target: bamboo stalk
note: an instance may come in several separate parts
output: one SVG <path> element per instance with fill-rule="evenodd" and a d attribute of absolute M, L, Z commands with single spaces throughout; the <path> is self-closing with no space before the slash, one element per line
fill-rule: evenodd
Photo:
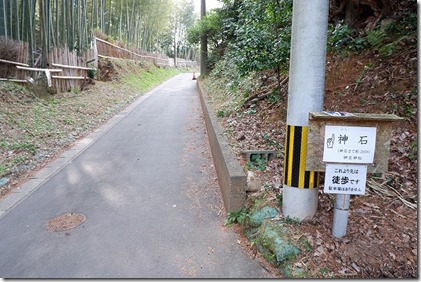
<path fill-rule="evenodd" d="M 160 60 L 166 61 L 168 59 L 163 59 L 159 57 L 149 56 L 145 55 L 141 55 L 126 49 L 120 47 L 114 44 L 108 42 L 104 40 L 97 38 L 96 39 L 96 40 L 111 46 L 115 47 L 117 49 L 125 51 L 133 55 L 143 58 L 155 59 Z"/>
<path fill-rule="evenodd" d="M 416 209 L 417 208 L 417 204 L 416 203 L 412 203 L 405 199 L 397 190 L 390 186 L 385 184 L 386 183 L 381 184 L 377 183 L 374 181 L 372 181 L 368 180 L 367 183 L 368 186 L 375 191 L 377 190 L 378 191 L 387 196 L 391 197 L 395 197 L 397 198 L 404 204 L 408 207 L 412 209 Z M 396 193 L 394 194 L 390 191 L 384 188 L 382 188 L 380 187 L 384 185 L 387 188 L 392 190 Z"/>
<path fill-rule="evenodd" d="M 60 69 L 53 69 L 37 68 L 25 67 L 19 66 L 15 66 L 19 69 L 33 71 L 39 71 L 46 72 L 44 71 L 55 72 L 62 72 L 62 70 Z"/>
<path fill-rule="evenodd" d="M 27 64 L 17 62 L 5 60 L 4 59 L 0 59 L 0 62 L 5 63 L 17 65 L 27 67 L 29 67 L 29 65 Z"/>
<path fill-rule="evenodd" d="M 27 80 L 13 79 L 0 78 L 0 81 L 7 81 L 21 83 L 25 83 L 29 82 Z"/>
<path fill-rule="evenodd" d="M 51 78 L 56 79 L 62 79 L 67 80 L 65 79 L 72 80 L 82 80 L 87 79 L 87 77 L 77 76 L 51 76 Z"/>

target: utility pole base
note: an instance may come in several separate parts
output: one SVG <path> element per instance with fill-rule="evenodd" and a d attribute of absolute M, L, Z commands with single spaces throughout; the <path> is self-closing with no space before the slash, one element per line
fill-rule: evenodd
<path fill-rule="evenodd" d="M 283 214 L 285 218 L 290 217 L 288 218 L 294 219 L 300 221 L 311 220 L 317 212 L 318 200 L 318 188 L 310 188 L 312 189 L 305 188 L 301 188 L 291 187 L 284 184 L 283 189 L 283 195 L 282 199 L 283 205 Z"/>

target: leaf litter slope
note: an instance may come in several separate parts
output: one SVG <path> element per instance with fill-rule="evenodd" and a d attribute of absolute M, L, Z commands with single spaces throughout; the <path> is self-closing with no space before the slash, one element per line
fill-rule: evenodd
<path fill-rule="evenodd" d="M 360 113 L 384 113 L 395 114 L 406 119 L 394 128 L 391 142 L 388 173 L 368 175 L 366 196 L 351 196 L 347 235 L 341 239 L 333 239 L 331 233 L 334 203 L 334 196 L 323 192 L 323 179 L 320 187 L 318 212 L 313 220 L 289 226 L 297 236 L 305 236 L 312 247 L 312 252 L 299 255 L 294 266 L 306 270 L 307 277 L 349 277 L 360 278 L 395 277 L 418 277 L 417 245 L 417 175 L 418 171 L 417 130 L 417 50 L 413 47 L 404 49 L 392 56 L 382 57 L 375 52 L 368 51 L 359 55 L 350 55 L 345 58 L 339 55 L 328 54 L 327 60 L 324 110 Z M 239 160 L 246 170 L 247 164 L 240 154 L 241 150 L 260 149 L 271 149 L 277 151 L 276 159 L 268 163 L 264 172 L 254 171 L 263 185 L 262 190 L 254 194 L 265 193 L 270 202 L 282 212 L 277 195 L 282 192 L 282 187 L 288 79 L 284 79 L 279 96 L 272 93 L 277 84 L 274 73 L 267 72 L 261 81 L 255 83 L 259 86 L 241 106 L 211 91 L 216 87 L 211 81 L 204 81 L 205 89 L 213 94 L 206 97 L 212 105 Z"/>

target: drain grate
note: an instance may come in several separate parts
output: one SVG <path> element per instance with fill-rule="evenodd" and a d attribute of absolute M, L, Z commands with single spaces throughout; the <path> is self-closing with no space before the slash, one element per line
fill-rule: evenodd
<path fill-rule="evenodd" d="M 62 231 L 71 229 L 83 223 L 86 219 L 85 215 L 84 215 L 80 213 L 68 213 L 61 215 L 54 218 L 50 220 L 46 223 L 46 229 L 49 231 Z"/>

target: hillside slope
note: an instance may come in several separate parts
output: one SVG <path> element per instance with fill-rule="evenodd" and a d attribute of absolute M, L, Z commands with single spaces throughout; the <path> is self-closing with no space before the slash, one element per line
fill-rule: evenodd
<path fill-rule="evenodd" d="M 389 172 L 368 176 L 367 192 L 365 196 L 352 196 L 349 217 L 347 236 L 339 241 L 331 236 L 334 196 L 319 190 L 319 208 L 314 220 L 288 226 L 299 236 L 305 236 L 312 247 L 311 252 L 302 254 L 294 267 L 304 269 L 307 277 L 347 277 L 364 278 L 397 277 L 416 277 L 418 272 L 417 253 L 417 177 L 418 170 L 417 123 L 418 108 L 417 75 L 417 55 L 416 42 L 410 42 L 391 56 L 380 56 L 376 50 L 369 50 L 359 54 L 337 55 L 328 53 L 327 60 L 324 110 L 357 113 L 382 113 L 395 114 L 406 119 L 394 129 L 390 151 Z M 266 202 L 282 211 L 279 199 L 282 192 L 282 185 L 287 104 L 288 77 L 284 77 L 280 93 L 274 90 L 277 84 L 275 74 L 269 71 L 250 82 L 246 82 L 238 87 L 247 90 L 247 99 L 238 95 L 222 94 L 226 83 L 219 77 L 210 77 L 204 81 L 205 89 L 210 93 L 207 97 L 225 130 L 225 133 L 245 170 L 254 170 L 244 160 L 241 155 L 241 150 L 265 149 L 277 150 L 277 157 L 267 164 L 265 171 L 255 171 L 262 184 L 261 191 L 249 194 L 249 199 L 260 197 L 266 198 Z M 250 93 L 248 84 L 257 86 Z M 319 187 L 323 189 L 323 181 Z M 250 242 L 250 248 L 255 248 Z"/>

